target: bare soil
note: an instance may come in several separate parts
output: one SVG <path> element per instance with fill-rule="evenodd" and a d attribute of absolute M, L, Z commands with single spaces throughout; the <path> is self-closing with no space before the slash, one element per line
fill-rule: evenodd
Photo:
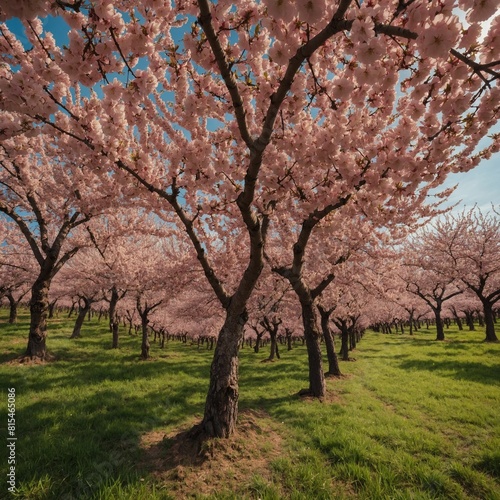
<path fill-rule="evenodd" d="M 157 484 L 179 499 L 186 499 L 201 495 L 209 495 L 220 491 L 245 492 L 255 474 L 271 481 L 271 462 L 283 455 L 283 439 L 276 430 L 277 424 L 272 421 L 266 412 L 252 410 L 245 410 L 240 413 L 237 431 L 230 439 L 211 439 L 203 441 L 190 437 L 188 429 L 178 430 L 168 434 L 156 431 L 143 435 L 141 442 L 141 447 L 144 453 L 140 466 L 157 478 Z"/>

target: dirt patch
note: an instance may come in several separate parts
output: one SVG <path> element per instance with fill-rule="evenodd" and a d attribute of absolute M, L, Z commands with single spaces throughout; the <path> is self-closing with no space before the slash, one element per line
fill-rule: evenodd
<path fill-rule="evenodd" d="M 45 359 L 36 358 L 32 358 L 28 356 L 23 355 L 15 358 L 11 360 L 6 361 L 1 364 L 8 365 L 23 365 L 27 366 L 38 365 L 45 365 L 45 364 L 57 361 L 57 357 L 51 354 L 47 354 Z"/>
<path fill-rule="evenodd" d="M 201 442 L 188 436 L 188 429 L 167 434 L 156 431 L 144 435 L 141 440 L 141 447 L 145 453 L 140 465 L 157 479 L 158 483 L 178 499 L 192 498 L 198 495 L 207 495 L 226 490 L 236 493 L 247 491 L 253 476 L 257 475 L 267 479 L 271 479 L 270 463 L 283 455 L 283 441 L 276 429 L 276 425 L 264 411 L 244 410 L 240 414 L 237 432 L 230 439 L 212 439 Z"/>

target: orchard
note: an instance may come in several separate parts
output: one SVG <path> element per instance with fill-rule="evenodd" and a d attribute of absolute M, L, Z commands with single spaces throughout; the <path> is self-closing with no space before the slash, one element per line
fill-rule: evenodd
<path fill-rule="evenodd" d="M 241 351 L 267 352 L 269 365 L 279 365 L 294 349 L 303 348 L 308 364 L 300 394 L 304 401 L 328 400 L 347 363 L 366 332 L 418 336 L 421 328 L 435 328 L 437 341 L 445 341 L 452 322 L 465 337 L 468 330 L 480 329 L 487 343 L 497 343 L 496 324 L 500 299 L 500 220 L 498 200 L 489 200 L 490 208 L 448 209 L 445 202 L 454 189 L 442 186 L 450 174 L 470 172 L 482 162 L 499 156 L 500 78 L 500 17 L 494 0 L 293 1 L 123 0 L 32 0 L 25 2 L 0 1 L 0 296 L 13 326 L 23 305 L 29 308 L 30 322 L 21 364 L 58 364 L 51 347 L 50 321 L 56 317 L 75 320 L 70 336 L 75 345 L 87 339 L 86 318 L 105 318 L 113 351 L 137 336 L 137 359 L 147 367 L 158 347 L 167 353 L 169 342 L 180 342 L 212 356 L 202 419 L 189 430 L 190 439 L 232 438 L 238 429 Z"/>

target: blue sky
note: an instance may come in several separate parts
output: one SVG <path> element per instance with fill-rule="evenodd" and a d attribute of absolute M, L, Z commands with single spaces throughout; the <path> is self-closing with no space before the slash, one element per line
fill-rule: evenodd
<path fill-rule="evenodd" d="M 451 174 L 443 186 L 448 187 L 458 184 L 456 191 L 449 197 L 447 205 L 452 205 L 460 201 L 460 203 L 456 210 L 461 210 L 464 208 L 470 208 L 476 204 L 484 211 L 490 210 L 492 203 L 498 206 L 500 203 L 500 153 L 498 153 L 488 160 L 484 161 L 476 168 L 466 173 Z"/>

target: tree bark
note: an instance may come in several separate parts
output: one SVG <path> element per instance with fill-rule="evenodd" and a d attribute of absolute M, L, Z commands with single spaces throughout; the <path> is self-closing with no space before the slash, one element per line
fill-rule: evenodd
<path fill-rule="evenodd" d="M 441 310 L 438 306 L 438 308 L 433 308 L 435 316 L 436 322 L 436 329 L 437 333 L 436 340 L 441 341 L 445 340 L 443 322 L 441 318 Z"/>
<path fill-rule="evenodd" d="M 9 324 L 12 324 L 17 323 L 18 313 L 18 307 L 20 299 L 16 301 L 16 300 L 10 292 L 6 296 L 9 302 L 9 321 L 8 319 Z"/>
<path fill-rule="evenodd" d="M 303 393 L 315 397 L 321 398 L 325 396 L 326 390 L 325 381 L 322 363 L 322 356 L 320 344 L 320 333 L 317 324 L 313 301 L 309 303 L 305 302 L 301 302 L 304 333 L 308 355 L 309 367 L 309 387 L 307 391 L 300 391 Z"/>
<path fill-rule="evenodd" d="M 270 354 L 268 359 L 270 360 L 274 360 L 275 358 L 280 359 L 280 358 L 277 341 L 277 329 L 272 328 L 269 332 L 270 338 Z"/>
<path fill-rule="evenodd" d="M 113 324 L 117 321 L 116 314 L 116 309 L 119 298 L 119 296 L 116 287 L 113 286 L 111 290 L 111 296 L 109 300 L 109 324 L 110 332 L 113 332 Z"/>
<path fill-rule="evenodd" d="M 84 306 L 80 307 L 79 311 L 74 327 L 72 334 L 70 338 L 72 339 L 81 337 L 81 329 L 84 322 L 86 316 L 90 309 L 92 302 L 86 298 L 82 298 Z"/>
<path fill-rule="evenodd" d="M 146 360 L 149 358 L 150 343 L 149 340 L 148 324 L 147 315 L 145 319 L 144 317 L 141 322 L 142 327 L 142 331 L 141 354 L 141 359 Z"/>
<path fill-rule="evenodd" d="M 336 324 L 339 329 L 341 333 L 341 346 L 340 353 L 342 361 L 349 361 L 349 331 L 346 320 L 341 319 L 338 321 L 336 321 Z"/>
<path fill-rule="evenodd" d="M 473 313 L 472 311 L 466 311 L 465 313 L 466 317 L 466 321 L 469 329 L 469 331 L 475 331 L 475 329 Z"/>
<path fill-rule="evenodd" d="M 30 302 L 30 326 L 27 350 L 24 356 L 34 359 L 45 360 L 47 356 L 46 342 L 47 332 L 47 319 L 49 303 L 48 298 L 50 283 L 50 279 L 42 274 L 34 283 L 32 287 L 32 294 Z"/>
<path fill-rule="evenodd" d="M 410 311 L 409 312 L 409 332 L 410 336 L 413 335 L 414 319 L 413 320 L 414 311 L 412 310 Z"/>
<path fill-rule="evenodd" d="M 493 306 L 490 302 L 485 300 L 483 303 L 483 309 L 485 325 L 485 331 L 486 335 L 485 342 L 497 342 L 498 340 L 495 331 L 494 321 Z"/>
<path fill-rule="evenodd" d="M 336 354 L 334 341 L 329 324 L 330 316 L 333 310 L 326 310 L 322 307 L 318 305 L 318 311 L 320 312 L 321 320 L 321 324 L 323 335 L 325 342 L 329 367 L 328 372 L 325 373 L 326 376 L 330 376 L 339 377 L 342 375 L 340 370 L 337 353 Z"/>
<path fill-rule="evenodd" d="M 112 323 L 112 348 L 118 348 L 119 346 L 119 323 L 116 321 Z"/>
<path fill-rule="evenodd" d="M 239 346 L 242 338 L 244 326 L 247 320 L 247 315 L 246 311 L 240 314 L 232 311 L 230 306 L 227 311 L 226 319 L 218 337 L 210 372 L 210 381 L 203 420 L 199 426 L 195 427 L 194 432 L 201 432 L 210 437 L 229 437 L 235 430 L 238 413 L 238 400 L 239 396 L 238 377 L 239 362 L 238 357 Z"/>
<path fill-rule="evenodd" d="M 57 299 L 56 299 L 49 303 L 49 311 L 48 318 L 50 319 L 54 317 L 54 313 L 56 304 L 57 303 Z"/>
<path fill-rule="evenodd" d="M 287 349 L 288 351 L 292 350 L 292 331 L 285 327 L 287 345 Z"/>

